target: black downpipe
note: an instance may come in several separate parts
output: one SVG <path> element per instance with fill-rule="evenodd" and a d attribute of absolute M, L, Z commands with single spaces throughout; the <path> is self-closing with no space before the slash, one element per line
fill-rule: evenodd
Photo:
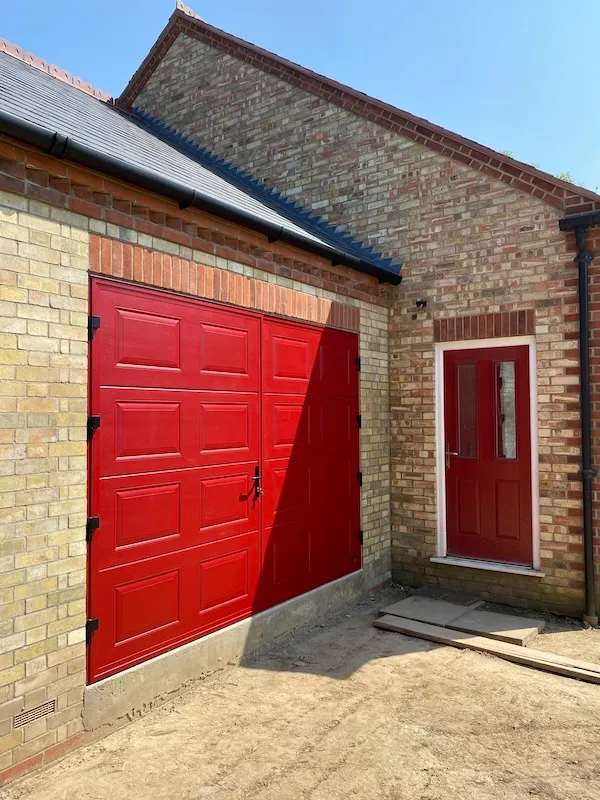
<path fill-rule="evenodd" d="M 593 479 L 597 475 L 592 465 L 592 445 L 591 422 L 589 299 L 589 287 L 588 266 L 592 258 L 586 248 L 586 228 L 583 224 L 574 227 L 577 247 L 576 261 L 578 265 L 579 324 L 580 328 L 579 337 L 581 388 L 580 396 L 581 410 L 582 456 L 583 511 L 584 565 L 585 591 L 585 604 L 584 621 L 592 625 L 598 625 L 595 595 L 595 578 L 593 536 Z"/>
<path fill-rule="evenodd" d="M 363 260 L 334 246 L 325 244 L 311 238 L 302 236 L 241 209 L 171 179 L 157 175 L 150 171 L 97 151 L 59 133 L 19 118 L 0 110 L 0 132 L 36 147 L 58 158 L 65 158 L 121 180 L 128 182 L 174 200 L 182 208 L 192 206 L 261 233 L 273 241 L 281 241 L 328 259 L 334 264 L 341 264 L 377 277 L 379 281 L 398 285 L 401 281 L 401 276 Z"/>

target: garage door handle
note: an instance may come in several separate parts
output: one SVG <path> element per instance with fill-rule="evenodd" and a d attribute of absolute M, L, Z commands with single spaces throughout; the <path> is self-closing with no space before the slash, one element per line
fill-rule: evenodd
<path fill-rule="evenodd" d="M 260 474 L 260 469 L 258 464 L 255 469 L 255 473 L 252 479 L 254 482 L 254 486 L 257 498 L 261 497 L 263 493 L 261 486 L 261 481 L 262 477 Z"/>

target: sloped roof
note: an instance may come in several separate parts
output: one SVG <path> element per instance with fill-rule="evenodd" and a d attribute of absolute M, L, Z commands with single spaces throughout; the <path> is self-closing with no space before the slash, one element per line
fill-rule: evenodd
<path fill-rule="evenodd" d="M 204 165 L 211 171 L 275 211 L 285 214 L 288 219 L 304 229 L 308 229 L 322 240 L 355 255 L 362 260 L 374 259 L 380 265 L 397 273 L 401 267 L 390 258 L 385 258 L 377 253 L 375 249 L 356 240 L 348 233 L 331 225 L 315 213 L 306 211 L 300 203 L 292 201 L 274 189 L 265 186 L 262 182 L 225 159 L 218 157 L 178 131 L 138 109 L 134 109 L 134 116 L 148 131 L 193 157 L 195 161 Z"/>
<path fill-rule="evenodd" d="M 576 213 L 600 209 L 600 196 L 594 192 L 559 179 L 532 166 L 514 159 L 345 85 L 333 80 L 208 24 L 183 4 L 181 0 L 177 0 L 176 9 L 157 41 L 116 102 L 124 108 L 131 108 L 142 89 L 177 36 L 183 34 L 228 53 L 278 78 L 316 95 L 439 152 L 448 157 L 530 194 L 561 210 Z"/>
<path fill-rule="evenodd" d="M 182 186 L 193 199 L 196 193 L 213 200 L 224 210 L 231 209 L 250 221 L 255 220 L 270 230 L 282 231 L 296 245 L 314 251 L 317 246 L 323 254 L 330 253 L 335 263 L 347 263 L 362 271 L 377 275 L 381 279 L 399 283 L 399 267 L 334 228 L 294 207 L 247 178 L 243 180 L 209 154 L 146 119 L 140 119 L 124 113 L 110 103 L 64 79 L 57 80 L 49 71 L 0 50 L 0 131 L 14 135 L 19 126 L 30 126 L 62 137 L 72 144 L 74 154 L 84 148 L 101 160 L 129 169 L 134 174 L 149 174 L 169 185 Z M 339 261 L 340 252 L 346 256 L 346 261 Z M 67 151 L 67 158 L 78 160 Z"/>

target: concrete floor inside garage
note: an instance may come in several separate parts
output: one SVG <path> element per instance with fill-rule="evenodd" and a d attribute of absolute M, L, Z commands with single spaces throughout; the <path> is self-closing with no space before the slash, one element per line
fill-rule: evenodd
<path fill-rule="evenodd" d="M 485 800 L 540 797 L 546 800 L 597 800 L 600 793 L 600 687 L 542 673 L 473 652 L 456 650 L 372 628 L 378 609 L 404 595 L 398 589 L 389 590 L 292 637 L 281 640 L 276 647 L 242 666 L 228 667 L 206 678 L 185 694 L 101 740 L 71 753 L 61 761 L 3 788 L 3 799 L 58 800 L 74 797 L 82 800 L 155 798 L 313 800 L 377 799 L 470 797 Z M 590 660 L 600 660 L 600 631 L 583 630 L 577 622 L 546 616 L 546 631 L 535 640 L 535 647 Z"/>

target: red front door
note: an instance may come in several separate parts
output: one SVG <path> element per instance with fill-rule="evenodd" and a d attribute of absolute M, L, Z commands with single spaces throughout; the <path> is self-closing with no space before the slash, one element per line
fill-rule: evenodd
<path fill-rule="evenodd" d="M 99 619 L 89 650 L 89 680 L 97 680 L 360 568 L 358 466 L 358 404 L 357 335 L 272 319 L 257 314 L 100 279 L 92 279 L 92 312 L 102 320 L 91 344 L 91 414 L 101 418 L 90 447 L 90 516 L 99 518 L 89 546 L 89 617 Z"/>
<path fill-rule="evenodd" d="M 505 347 L 449 351 L 444 352 L 446 530 L 448 555 L 531 565 L 532 559 L 531 451 L 529 353 L 527 345 Z"/>

